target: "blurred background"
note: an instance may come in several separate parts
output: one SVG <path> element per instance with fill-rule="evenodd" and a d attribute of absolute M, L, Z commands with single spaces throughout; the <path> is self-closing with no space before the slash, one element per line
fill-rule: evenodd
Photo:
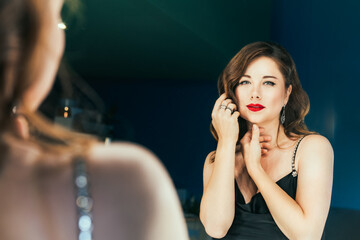
<path fill-rule="evenodd" d="M 246 44 L 256 41 L 275 41 L 284 46 L 293 57 L 303 86 L 310 98 L 311 108 L 306 120 L 308 127 L 327 137 L 333 145 L 335 156 L 334 180 L 331 209 L 326 228 L 328 239 L 360 239 L 360 192 L 359 121 L 360 71 L 359 48 L 360 36 L 359 1 L 334 1 L 236 0 L 219 1 L 211 0 L 184 0 L 180 1 L 144 0 L 88 0 L 82 2 L 75 14 L 66 14 L 72 10 L 64 8 L 64 20 L 68 27 L 65 61 L 60 72 L 54 89 L 42 107 L 42 111 L 57 122 L 79 131 L 95 134 L 105 141 L 132 141 L 143 145 L 158 155 L 170 174 L 178 191 L 189 225 L 189 232 L 192 239 L 206 239 L 197 217 L 202 190 L 202 169 L 206 155 L 217 147 L 209 131 L 211 109 L 217 97 L 217 78 L 230 59 Z M 58 108 L 48 107 L 55 101 Z"/>

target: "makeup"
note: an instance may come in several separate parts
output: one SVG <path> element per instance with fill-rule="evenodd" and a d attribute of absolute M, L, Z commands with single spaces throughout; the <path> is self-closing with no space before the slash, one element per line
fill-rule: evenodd
<path fill-rule="evenodd" d="M 250 104 L 246 106 L 248 107 L 247 108 L 251 111 L 255 112 L 260 111 L 265 108 L 263 105 L 259 104 Z"/>

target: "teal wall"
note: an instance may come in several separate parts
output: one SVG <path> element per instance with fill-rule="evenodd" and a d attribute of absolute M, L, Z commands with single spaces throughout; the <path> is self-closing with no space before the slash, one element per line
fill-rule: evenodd
<path fill-rule="evenodd" d="M 306 121 L 310 128 L 328 137 L 334 147 L 335 157 L 334 184 L 332 206 L 356 209 L 360 209 L 360 189 L 356 186 L 360 182 L 358 144 L 360 115 L 358 109 L 360 84 L 358 78 L 360 74 L 359 62 L 360 22 L 358 18 L 360 3 L 355 1 L 291 1 L 279 0 L 185 1 L 87 0 L 82 11 L 83 21 L 79 23 L 79 17 L 69 22 L 65 57 L 74 69 L 96 89 L 105 101 L 107 106 L 116 106 L 115 138 L 135 141 L 152 149 L 161 159 L 179 188 L 186 188 L 198 197 L 202 194 L 202 167 L 205 155 L 216 147 L 208 130 L 211 108 L 217 97 L 216 79 L 230 58 L 247 43 L 259 40 L 274 40 L 283 45 L 292 55 L 296 63 L 304 89 L 309 93 L 312 107 Z"/>
<path fill-rule="evenodd" d="M 246 43 L 262 39 L 270 39 L 270 22 L 272 1 L 268 0 L 254 1 L 195 1 L 185 0 L 181 1 L 139 0 L 105 0 L 99 1 L 87 0 L 82 10 L 83 20 L 81 24 L 74 24 L 73 30 L 70 21 L 67 33 L 67 42 L 66 57 L 71 64 L 82 76 L 92 79 L 113 80 L 117 82 L 142 81 L 153 81 L 172 82 L 176 81 L 201 82 L 214 81 L 228 60 Z"/>
<path fill-rule="evenodd" d="M 272 38 L 287 48 L 293 56 L 298 68 L 300 77 L 304 88 L 309 95 L 311 102 L 310 112 L 306 120 L 310 128 L 326 136 L 331 141 L 334 151 L 335 158 L 334 177 L 332 200 L 332 206 L 360 210 L 360 189 L 358 185 L 360 181 L 360 157 L 358 149 L 360 130 L 358 126 L 360 122 L 359 100 L 360 84 L 359 78 L 360 74 L 359 62 L 360 50 L 360 23 L 359 18 L 360 2 L 347 0 L 341 1 L 297 1 L 275 0 L 274 5 L 274 13 L 272 33 Z"/>

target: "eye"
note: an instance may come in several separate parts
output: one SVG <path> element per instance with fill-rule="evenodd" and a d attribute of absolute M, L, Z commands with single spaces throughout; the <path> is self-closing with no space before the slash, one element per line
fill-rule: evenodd
<path fill-rule="evenodd" d="M 244 80 L 241 81 L 237 84 L 239 85 L 243 85 L 250 84 L 250 81 Z"/>
<path fill-rule="evenodd" d="M 267 81 L 263 83 L 266 85 L 273 86 L 275 85 L 275 83 L 271 81 Z"/>

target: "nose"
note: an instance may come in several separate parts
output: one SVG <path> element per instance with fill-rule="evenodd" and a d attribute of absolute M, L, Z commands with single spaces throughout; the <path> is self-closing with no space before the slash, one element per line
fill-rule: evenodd
<path fill-rule="evenodd" d="M 261 100 L 261 96 L 259 91 L 257 87 L 255 85 L 251 90 L 250 98 L 251 100 L 258 99 L 256 100 Z"/>

